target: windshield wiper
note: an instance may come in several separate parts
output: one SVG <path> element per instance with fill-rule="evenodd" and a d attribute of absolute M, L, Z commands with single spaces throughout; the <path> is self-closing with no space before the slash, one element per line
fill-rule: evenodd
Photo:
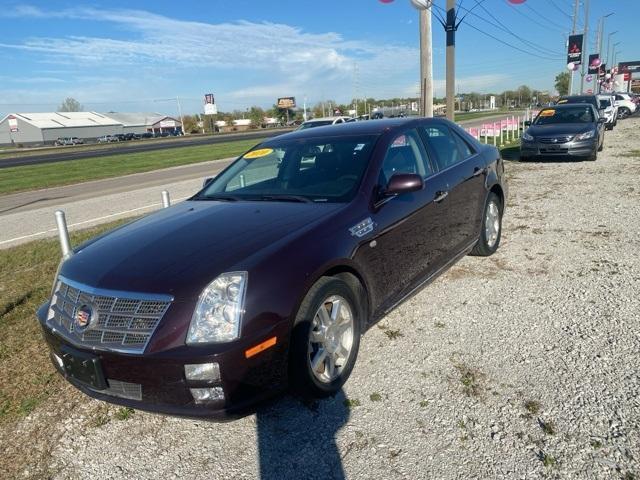
<path fill-rule="evenodd" d="M 216 201 L 227 201 L 231 202 L 238 201 L 239 197 L 234 196 L 217 194 L 212 194 L 214 195 L 204 195 L 198 196 L 193 198 L 193 200 Z"/>
<path fill-rule="evenodd" d="M 294 195 L 263 195 L 255 199 L 262 201 L 272 201 L 289 202 L 306 203 L 310 203 L 313 201 L 310 199 L 302 196 Z"/>

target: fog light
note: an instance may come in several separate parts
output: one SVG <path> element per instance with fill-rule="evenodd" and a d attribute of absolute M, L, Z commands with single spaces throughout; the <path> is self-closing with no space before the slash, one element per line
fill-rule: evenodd
<path fill-rule="evenodd" d="M 220 371 L 218 363 L 206 363 L 204 364 L 197 364 L 185 365 L 185 375 L 188 380 L 199 381 L 220 381 Z"/>
<path fill-rule="evenodd" d="M 198 403 L 220 400 L 224 400 L 224 393 L 222 387 L 214 387 L 212 388 L 191 388 L 190 390 L 194 400 Z"/>
<path fill-rule="evenodd" d="M 64 369 L 64 364 L 62 358 L 57 355 L 58 354 L 52 353 L 52 357 L 53 356 L 55 361 L 61 369 Z"/>

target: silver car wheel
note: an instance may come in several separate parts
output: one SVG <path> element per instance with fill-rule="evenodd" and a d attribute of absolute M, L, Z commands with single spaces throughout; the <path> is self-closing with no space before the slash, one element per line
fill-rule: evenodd
<path fill-rule="evenodd" d="M 323 383 L 330 383 L 337 379 L 348 362 L 352 350 L 354 337 L 354 324 L 353 311 L 347 300 L 340 296 L 333 295 L 324 300 L 316 312 L 312 322 L 309 336 L 308 355 L 309 366 L 316 379 Z"/>
<path fill-rule="evenodd" d="M 488 248 L 493 248 L 495 245 L 498 239 L 500 231 L 500 211 L 498 205 L 493 201 L 488 204 L 485 219 L 485 237 L 487 244 Z"/>

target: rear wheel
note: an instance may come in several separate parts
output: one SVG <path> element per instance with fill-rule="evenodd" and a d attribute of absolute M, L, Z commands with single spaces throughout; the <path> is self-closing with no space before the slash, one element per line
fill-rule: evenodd
<path fill-rule="evenodd" d="M 620 119 L 624 119 L 629 116 L 631 112 L 630 112 L 629 108 L 625 107 L 621 107 L 619 111 L 619 117 Z"/>
<path fill-rule="evenodd" d="M 483 221 L 480 236 L 470 255 L 481 256 L 490 256 L 498 249 L 501 237 L 501 233 L 503 206 L 499 198 L 495 193 L 491 192 L 488 197 L 486 203 L 483 216 Z"/>
<path fill-rule="evenodd" d="M 320 398 L 333 395 L 338 392 L 349 376 L 354 366 L 358 352 L 363 320 L 363 309 L 357 293 L 343 279 L 332 277 L 323 277 L 310 289 L 300 307 L 293 329 L 289 362 L 292 389 L 306 398 Z"/>

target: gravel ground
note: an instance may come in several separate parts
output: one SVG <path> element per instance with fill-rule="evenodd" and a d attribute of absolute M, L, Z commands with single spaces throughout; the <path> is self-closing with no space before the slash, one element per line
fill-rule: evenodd
<path fill-rule="evenodd" d="M 138 412 L 131 414 L 74 393 L 24 419 L 17 435 L 35 435 L 34 448 L 43 452 L 24 475 L 66 478 L 351 478 L 413 479 L 418 478 L 568 478 L 585 479 L 640 478 L 640 333 L 640 261 L 636 252 L 640 235 L 640 157 L 622 157 L 632 149 L 640 149 L 640 119 L 629 119 L 607 134 L 605 149 L 596 163 L 508 163 L 511 196 L 506 214 L 502 247 L 489 259 L 467 257 L 421 293 L 395 310 L 364 336 L 357 365 L 343 392 L 338 397 L 307 406 L 288 396 L 267 405 L 256 414 L 228 424 L 170 418 Z M 42 438 L 33 432 L 54 418 L 56 422 Z"/>

